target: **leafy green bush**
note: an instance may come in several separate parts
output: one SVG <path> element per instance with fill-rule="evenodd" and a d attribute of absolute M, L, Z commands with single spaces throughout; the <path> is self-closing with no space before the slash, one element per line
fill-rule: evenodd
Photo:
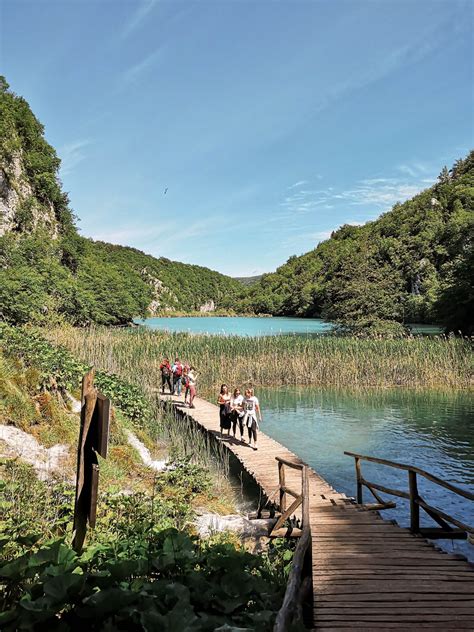
<path fill-rule="evenodd" d="M 79 628 L 93 630 L 145 630 L 156 629 L 172 632 L 183 630 L 215 630 L 225 625 L 246 629 L 270 630 L 282 597 L 282 588 L 266 567 L 262 558 L 237 550 L 229 544 L 203 545 L 186 534 L 171 528 L 138 541 L 121 540 L 110 545 L 102 544 L 90 546 L 79 556 L 61 539 L 57 539 L 35 551 L 31 550 L 0 567 L 0 580 L 3 585 L 3 611 L 0 615 L 0 624 L 3 630 L 74 630 Z"/>
<path fill-rule="evenodd" d="M 83 376 L 89 370 L 90 366 L 77 361 L 65 348 L 52 345 L 35 328 L 28 328 L 14 327 L 5 323 L 0 323 L 0 343 L 7 355 L 19 358 L 28 366 L 33 366 L 38 369 L 38 390 L 58 389 L 62 392 L 78 390 Z M 97 371 L 95 381 L 97 386 L 105 396 L 110 398 L 114 404 L 131 420 L 146 420 L 151 414 L 149 405 L 138 387 L 132 385 L 113 374 Z"/>
<path fill-rule="evenodd" d="M 286 545 L 275 543 L 267 555 L 256 557 L 238 549 L 226 540 L 202 542 L 175 528 L 190 517 L 190 497 L 205 490 L 209 480 L 206 472 L 185 462 L 169 472 L 160 474 L 153 495 L 100 493 L 100 510 L 95 531 L 89 531 L 89 544 L 80 555 L 69 547 L 73 488 L 67 485 L 38 481 L 31 467 L 5 461 L 0 486 L 3 500 L 1 507 L 7 517 L 0 525 L 0 546 L 2 554 L 0 565 L 0 629 L 5 630 L 76 630 L 80 628 L 94 630 L 214 630 L 224 625 L 247 629 L 270 630 L 281 600 L 293 553 Z"/>

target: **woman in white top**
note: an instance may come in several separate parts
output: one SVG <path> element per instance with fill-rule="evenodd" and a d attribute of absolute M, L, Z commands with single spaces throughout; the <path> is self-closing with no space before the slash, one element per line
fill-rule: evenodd
<path fill-rule="evenodd" d="M 233 432 L 234 439 L 236 435 L 237 420 L 239 422 L 240 438 L 241 441 L 244 441 L 243 435 L 244 433 L 244 425 L 243 420 L 244 416 L 243 403 L 244 398 L 241 394 L 240 389 L 236 388 L 233 393 L 230 403 L 230 416 L 232 424 Z"/>
<path fill-rule="evenodd" d="M 256 450 L 257 448 L 257 429 L 259 428 L 258 421 L 262 422 L 262 417 L 258 399 L 254 395 L 253 389 L 246 389 L 243 404 L 244 416 L 243 423 L 248 427 L 249 446 Z M 255 444 L 252 447 L 252 437 Z"/>

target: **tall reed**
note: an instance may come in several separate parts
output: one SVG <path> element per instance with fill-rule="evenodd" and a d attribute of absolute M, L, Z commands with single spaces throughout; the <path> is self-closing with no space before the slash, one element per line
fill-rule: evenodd
<path fill-rule="evenodd" d="M 331 336 L 319 337 L 288 335 L 269 337 L 253 337 L 197 335 L 136 329 L 123 330 L 95 327 L 80 329 L 62 327 L 46 331 L 45 335 L 54 343 L 66 346 L 78 357 L 94 364 L 99 368 L 113 372 L 143 387 L 145 392 L 152 393 L 161 383 L 159 366 L 164 355 L 172 359 L 176 356 L 197 366 L 201 394 L 210 395 L 222 382 L 242 386 L 249 383 L 260 386 L 307 385 L 358 388 L 382 388 L 398 386 L 419 388 L 467 389 L 472 385 L 472 344 L 470 340 L 450 337 L 408 337 L 400 339 L 363 339 Z"/>

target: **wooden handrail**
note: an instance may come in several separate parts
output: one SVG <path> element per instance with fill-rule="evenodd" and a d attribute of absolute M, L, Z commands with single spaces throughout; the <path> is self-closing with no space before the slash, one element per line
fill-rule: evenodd
<path fill-rule="evenodd" d="M 406 499 L 409 499 L 410 497 L 409 493 L 394 489 L 390 488 L 368 481 L 362 477 L 360 479 L 361 483 L 369 488 L 373 488 L 382 492 L 399 497 Z"/>
<path fill-rule="evenodd" d="M 355 462 L 357 485 L 357 504 L 363 504 L 363 486 L 367 487 L 373 496 L 381 503 L 377 508 L 388 508 L 389 504 L 377 494 L 375 490 L 410 500 L 410 528 L 413 533 L 419 533 L 430 532 L 430 537 L 452 537 L 471 538 L 474 533 L 474 528 L 447 514 L 441 510 L 426 503 L 420 495 L 418 490 L 417 475 L 422 476 L 428 480 L 461 496 L 470 500 L 474 500 L 474 494 L 445 481 L 417 467 L 346 451 L 343 453 L 354 458 Z M 368 481 L 362 477 L 360 460 L 367 461 L 403 470 L 408 472 L 408 481 L 409 493 L 401 491 Z M 420 527 L 420 507 L 442 528 L 426 530 Z M 459 530 L 453 529 L 450 525 L 455 525 Z"/>
<path fill-rule="evenodd" d="M 443 480 L 415 466 L 408 465 L 395 462 L 384 459 L 362 455 L 353 452 L 345 451 L 344 454 L 355 458 L 388 466 L 407 471 L 412 471 L 445 488 L 470 500 L 474 500 L 474 494 L 457 486 Z"/>
<path fill-rule="evenodd" d="M 304 580 L 308 585 L 303 582 L 303 575 L 306 557 L 311 547 L 311 534 L 309 518 L 309 485 L 308 468 L 305 464 L 297 465 L 277 456 L 279 470 L 280 492 L 282 514 L 274 528 L 280 527 L 291 513 L 302 503 L 302 510 L 303 530 L 297 545 L 294 555 L 283 602 L 275 621 L 273 632 L 285 632 L 289 629 L 292 622 L 301 610 L 301 603 L 304 597 L 303 592 L 310 585 L 311 577 Z M 302 474 L 302 486 L 300 495 L 287 488 L 285 482 L 284 465 L 300 470 Z M 285 493 L 296 496 L 296 499 L 286 511 Z"/>
<path fill-rule="evenodd" d="M 275 621 L 273 632 L 287 632 L 290 626 L 294 613 L 298 606 L 297 599 L 301 584 L 305 557 L 311 542 L 311 535 L 309 525 L 304 530 L 296 548 L 294 555 L 283 602 Z"/>
<path fill-rule="evenodd" d="M 305 466 L 305 464 L 304 463 L 300 463 L 300 464 L 289 461 L 281 457 L 277 456 L 275 458 L 278 462 L 283 464 L 289 467 L 294 469 L 303 470 Z"/>

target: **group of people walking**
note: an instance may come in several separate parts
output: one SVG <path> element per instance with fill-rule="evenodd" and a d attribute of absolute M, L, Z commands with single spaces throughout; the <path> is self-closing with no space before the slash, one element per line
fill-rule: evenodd
<path fill-rule="evenodd" d="M 160 364 L 161 378 L 161 386 L 162 394 L 165 394 L 165 387 L 168 386 L 169 392 L 171 394 L 180 396 L 184 387 L 184 402 L 187 403 L 189 395 L 189 407 L 194 408 L 194 400 L 196 393 L 197 374 L 195 368 L 191 365 L 181 362 L 177 356 L 172 365 L 166 356 Z"/>
<path fill-rule="evenodd" d="M 244 433 L 244 429 L 247 428 L 249 446 L 257 451 L 257 431 L 262 418 L 259 401 L 252 388 L 247 388 L 242 396 L 240 389 L 235 388 L 232 394 L 229 391 L 227 384 L 222 384 L 217 402 L 220 408 L 220 428 L 222 436 L 226 429 L 229 436 L 232 427 L 233 438 L 236 438 L 237 426 L 239 430 L 241 442 L 245 443 Z"/>
<path fill-rule="evenodd" d="M 239 388 L 235 388 L 231 395 L 227 384 L 222 384 L 217 402 L 219 404 L 220 426 L 221 435 L 224 436 L 226 430 L 229 437 L 231 430 L 235 439 L 238 427 L 241 442 L 246 443 L 245 428 L 247 429 L 248 445 L 257 451 L 257 431 L 262 418 L 259 401 L 252 388 L 246 388 L 243 396 Z M 189 408 L 195 408 L 194 401 L 196 394 L 197 373 L 194 366 L 181 362 L 177 356 L 172 365 L 166 356 L 160 364 L 161 378 L 161 392 L 165 395 L 165 387 L 169 389 L 169 394 L 180 396 L 184 388 L 184 404 L 188 403 Z"/>

